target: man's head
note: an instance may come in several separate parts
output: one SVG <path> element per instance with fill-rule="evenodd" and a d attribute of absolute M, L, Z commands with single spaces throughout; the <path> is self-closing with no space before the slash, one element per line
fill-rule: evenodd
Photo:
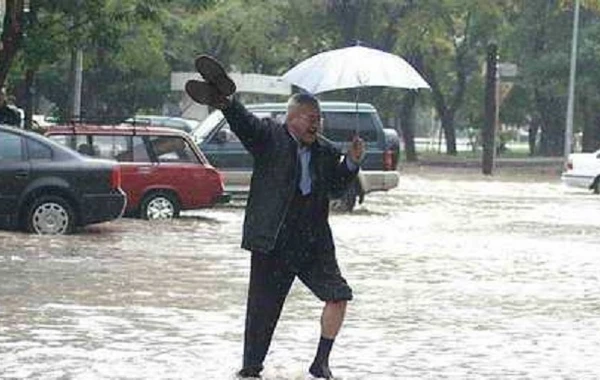
<path fill-rule="evenodd" d="M 185 143 L 183 139 L 178 137 L 173 137 L 167 136 L 165 137 L 159 138 L 154 141 L 154 147 L 158 154 L 162 154 L 176 151 L 180 151 L 185 149 Z"/>
<path fill-rule="evenodd" d="M 320 130 L 321 120 L 320 108 L 318 100 L 313 95 L 300 93 L 292 95 L 288 101 L 287 107 L 286 122 L 289 130 L 302 144 L 309 145 L 313 143 L 316 139 L 318 130 Z"/>

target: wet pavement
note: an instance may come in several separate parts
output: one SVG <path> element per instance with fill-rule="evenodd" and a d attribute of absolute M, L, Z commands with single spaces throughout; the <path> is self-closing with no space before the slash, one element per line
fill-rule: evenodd
<path fill-rule="evenodd" d="M 331 219 L 340 265 L 355 294 L 331 357 L 332 370 L 343 379 L 600 379 L 600 230 L 600 198 L 584 191 L 564 190 L 555 178 L 482 178 L 478 175 L 404 173 L 399 188 L 386 193 L 370 195 L 354 214 L 334 214 Z M 187 213 L 179 221 L 151 223 L 130 219 L 97 225 L 67 237 L 42 237 L 0 230 L 0 379 L 232 379 L 241 362 L 242 341 L 249 256 L 239 248 L 243 208 L 233 206 Z M 265 365 L 265 379 L 304 379 L 318 341 L 321 304 L 297 281 L 288 299 Z"/>

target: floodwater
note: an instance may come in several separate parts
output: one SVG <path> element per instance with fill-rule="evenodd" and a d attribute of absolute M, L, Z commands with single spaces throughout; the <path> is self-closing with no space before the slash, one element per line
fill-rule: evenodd
<path fill-rule="evenodd" d="M 400 187 L 387 193 L 370 195 L 354 214 L 335 214 L 331 218 L 341 269 L 356 293 L 330 359 L 333 373 L 341 379 L 600 379 L 600 198 L 584 191 L 565 190 L 555 178 L 488 179 L 473 175 L 426 175 L 410 173 L 402 175 Z M 11 232 L 0 232 L 0 379 L 232 379 L 241 362 L 242 341 L 249 256 L 239 248 L 243 208 L 232 206 L 188 213 L 178 221 L 151 223 L 129 219 L 98 225 L 67 237 L 41 237 Z M 304 379 L 318 341 L 321 304 L 297 281 L 288 298 L 263 371 L 266 379 Z"/>

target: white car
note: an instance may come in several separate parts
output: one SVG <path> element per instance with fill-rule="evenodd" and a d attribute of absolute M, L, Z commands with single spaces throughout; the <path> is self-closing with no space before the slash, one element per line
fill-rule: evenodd
<path fill-rule="evenodd" d="M 565 170 L 562 174 L 561 179 L 564 184 L 571 187 L 585 188 L 590 189 L 596 194 L 600 194 L 600 150 L 593 153 L 574 153 L 569 155 Z"/>

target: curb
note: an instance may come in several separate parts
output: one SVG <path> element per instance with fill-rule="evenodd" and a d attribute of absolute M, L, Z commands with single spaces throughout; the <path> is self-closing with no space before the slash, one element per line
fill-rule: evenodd
<path fill-rule="evenodd" d="M 523 159 L 503 158 L 495 160 L 495 168 L 537 168 L 556 169 L 562 171 L 564 164 L 563 158 L 554 157 L 530 158 Z M 478 159 L 453 159 L 449 157 L 445 158 L 435 159 L 430 158 L 420 159 L 416 162 L 409 162 L 403 161 L 401 165 L 412 166 L 425 166 L 467 168 L 482 168 L 482 161 Z"/>

